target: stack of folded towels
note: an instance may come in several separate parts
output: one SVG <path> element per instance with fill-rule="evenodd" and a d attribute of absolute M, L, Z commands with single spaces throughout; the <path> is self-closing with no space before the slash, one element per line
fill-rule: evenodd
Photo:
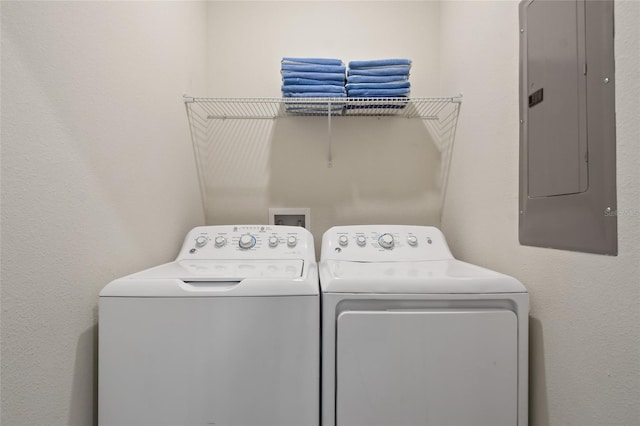
<path fill-rule="evenodd" d="M 411 60 L 407 59 L 379 59 L 375 60 L 351 61 L 349 65 L 346 88 L 348 97 L 375 98 L 398 97 L 408 97 L 410 93 L 410 84 L 409 79 L 411 64 Z"/>
<path fill-rule="evenodd" d="M 282 90 L 283 97 L 292 98 L 309 98 L 320 97 L 341 98 L 347 96 L 345 85 L 345 74 L 346 68 L 342 60 L 338 59 L 324 58 L 300 58 L 286 57 L 281 60 Z"/>

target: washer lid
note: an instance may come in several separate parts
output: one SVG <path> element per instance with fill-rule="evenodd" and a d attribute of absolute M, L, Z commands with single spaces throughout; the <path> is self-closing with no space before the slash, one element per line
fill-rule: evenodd
<path fill-rule="evenodd" d="M 100 296 L 105 297 L 207 297 L 230 296 L 272 296 L 319 295 L 316 263 L 305 263 L 302 259 L 284 260 L 257 260 L 249 261 L 227 260 L 195 260 L 174 261 L 112 281 L 101 291 Z"/>
<path fill-rule="evenodd" d="M 252 260 L 248 261 L 234 260 L 204 260 L 194 259 L 192 260 L 181 260 L 170 264 L 171 268 L 156 268 L 133 275 L 137 278 L 165 278 L 170 277 L 179 278 L 185 281 L 239 281 L 250 278 L 285 279 L 302 278 L 304 260 Z"/>
<path fill-rule="evenodd" d="M 321 288 L 323 293 L 379 293 L 396 294 L 405 293 L 428 294 L 437 293 L 442 294 L 525 293 L 527 289 L 515 278 L 455 259 L 451 260 L 400 262 L 359 262 L 328 260 L 321 262 L 319 271 Z"/>

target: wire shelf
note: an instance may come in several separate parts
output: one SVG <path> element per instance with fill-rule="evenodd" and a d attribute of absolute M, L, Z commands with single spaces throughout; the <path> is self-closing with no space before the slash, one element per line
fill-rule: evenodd
<path fill-rule="evenodd" d="M 459 112 L 462 101 L 462 95 L 451 97 L 410 98 L 203 98 L 185 96 L 184 98 L 199 175 L 202 194 L 204 201 L 206 191 L 205 187 L 212 178 L 206 174 L 210 171 L 209 164 L 214 153 L 214 146 L 237 137 L 234 133 L 241 132 L 253 132 L 246 137 L 257 137 L 269 133 L 271 124 L 260 120 L 273 120 L 286 117 L 325 117 L 327 121 L 327 165 L 332 168 L 332 119 L 344 120 L 353 117 L 380 117 L 417 119 L 423 122 L 442 156 L 442 191 L 445 195 Z M 245 120 L 247 125 L 241 124 L 240 120 Z"/>
<path fill-rule="evenodd" d="M 192 104 L 198 105 L 206 114 L 206 119 L 272 119 L 291 116 L 330 116 L 334 117 L 353 116 L 373 116 L 377 117 L 390 116 L 431 120 L 438 120 L 443 110 L 452 104 L 460 103 L 463 97 L 423 98 L 197 98 L 185 96 L 184 100 L 187 105 Z"/>

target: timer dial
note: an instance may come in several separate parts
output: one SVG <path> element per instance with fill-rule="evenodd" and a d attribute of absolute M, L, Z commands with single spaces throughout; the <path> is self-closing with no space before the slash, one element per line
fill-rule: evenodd
<path fill-rule="evenodd" d="M 243 249 L 249 249 L 255 246 L 256 241 L 254 237 L 250 234 L 245 234 L 240 237 L 239 242 L 239 247 Z"/>
<path fill-rule="evenodd" d="M 394 239 L 392 235 L 388 233 L 383 234 L 378 237 L 378 242 L 380 246 L 386 249 L 390 249 L 394 247 Z"/>

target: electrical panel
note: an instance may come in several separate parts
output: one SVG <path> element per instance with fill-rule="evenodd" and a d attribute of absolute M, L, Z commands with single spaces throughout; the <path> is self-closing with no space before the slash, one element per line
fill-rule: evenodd
<path fill-rule="evenodd" d="M 520 6 L 520 243 L 526 245 L 617 255 L 616 187 L 615 182 L 615 127 L 613 27 L 613 0 L 569 0 L 565 1 L 523 0 Z"/>

